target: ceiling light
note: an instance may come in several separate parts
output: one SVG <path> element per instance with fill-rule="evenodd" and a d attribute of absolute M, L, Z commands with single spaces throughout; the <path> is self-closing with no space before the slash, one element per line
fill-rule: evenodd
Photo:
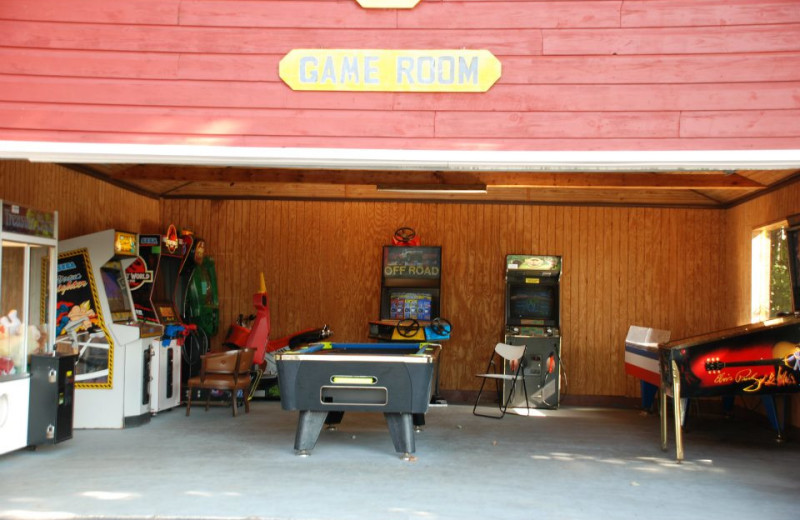
<path fill-rule="evenodd" d="M 434 194 L 438 193 L 445 194 L 487 194 L 487 186 L 483 184 L 457 185 L 427 184 L 381 184 L 377 186 L 377 191 L 386 192 L 411 193 L 417 193 Z"/>

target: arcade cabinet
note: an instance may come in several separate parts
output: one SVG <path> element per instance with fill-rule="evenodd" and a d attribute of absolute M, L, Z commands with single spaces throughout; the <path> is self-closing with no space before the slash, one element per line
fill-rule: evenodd
<path fill-rule="evenodd" d="M 162 334 L 153 349 L 153 376 L 150 382 L 150 392 L 152 397 L 151 410 L 153 414 L 178 406 L 181 401 L 182 350 L 185 330 L 173 303 L 177 266 L 183 257 L 182 243 L 177 239 L 177 234 L 169 234 L 164 236 L 158 234 L 139 234 L 139 257 L 125 270 L 131 290 L 138 319 L 158 327 Z"/>
<path fill-rule="evenodd" d="M 449 340 L 452 329 L 450 322 L 440 316 L 441 302 L 441 276 L 442 254 L 440 246 L 423 246 L 413 229 L 405 227 L 397 230 L 392 240 L 393 245 L 383 246 L 380 306 L 380 320 L 369 322 L 369 338 L 382 341 L 417 342 L 439 342 Z M 439 373 L 441 357 L 437 357 L 432 404 L 446 405 L 446 401 L 439 395 Z"/>
<path fill-rule="evenodd" d="M 0 231 L 0 325 L 0 455 L 24 447 L 28 444 L 28 423 L 30 410 L 38 407 L 38 400 L 30 398 L 31 375 L 28 362 L 30 354 L 44 352 L 54 337 L 54 325 L 56 281 L 57 213 L 39 211 L 1 200 L 2 212 Z"/>
<path fill-rule="evenodd" d="M 388 245 L 383 247 L 380 320 L 370 322 L 369 338 L 385 341 L 440 341 L 449 339 L 450 323 L 440 317 L 441 263 L 441 246 L 410 246 Z"/>
<path fill-rule="evenodd" d="M 218 301 L 215 266 L 213 261 L 206 253 L 206 244 L 203 239 L 195 236 L 193 232 L 183 229 L 179 235 L 184 244 L 184 258 L 180 267 L 175 296 L 175 304 L 184 322 L 197 324 L 209 338 L 218 332 Z"/>
<path fill-rule="evenodd" d="M 205 242 L 201 239 L 192 236 L 192 243 L 180 274 L 181 283 L 178 295 L 183 298 L 178 302 L 182 317 L 185 322 L 194 324 L 209 338 L 215 336 L 219 329 L 219 308 L 217 282 L 214 259 L 207 255 L 205 249 Z"/>
<path fill-rule="evenodd" d="M 150 389 L 152 345 L 161 335 L 161 328 L 138 320 L 124 270 L 136 259 L 138 248 L 137 234 L 110 229 L 59 242 L 57 319 L 56 334 L 59 351 L 77 354 L 74 424 L 74 428 L 121 428 L 149 422 L 151 406 Z"/>
<path fill-rule="evenodd" d="M 506 255 L 505 327 L 504 342 L 511 345 L 526 345 L 523 372 L 528 393 L 528 404 L 535 408 L 558 409 L 560 398 L 560 385 L 561 347 L 559 303 L 560 295 L 561 256 Z M 514 389 L 509 382 L 503 385 L 503 400 L 513 389 L 515 394 L 509 408 L 525 408 L 525 398 L 520 382 Z M 505 367 L 506 373 L 513 373 L 512 367 Z"/>
<path fill-rule="evenodd" d="M 182 322 L 194 326 L 194 332 L 186 337 L 183 345 L 185 381 L 199 372 L 200 356 L 208 351 L 210 339 L 218 332 L 219 324 L 217 287 L 215 266 L 212 259 L 206 255 L 206 242 L 187 230 L 182 230 L 180 235 L 183 257 L 178 272 L 173 300 Z"/>

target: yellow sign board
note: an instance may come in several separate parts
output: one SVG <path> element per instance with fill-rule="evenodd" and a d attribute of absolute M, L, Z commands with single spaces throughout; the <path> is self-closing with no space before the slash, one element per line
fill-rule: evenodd
<path fill-rule="evenodd" d="M 365 8 L 401 9 L 406 8 L 413 8 L 421 0 L 356 0 L 360 5 Z"/>
<path fill-rule="evenodd" d="M 292 90 L 335 91 L 431 92 L 485 92 L 501 77 L 501 62 L 487 50 L 391 50 L 369 49 L 294 49 L 283 57 L 279 65 L 279 76 Z"/>

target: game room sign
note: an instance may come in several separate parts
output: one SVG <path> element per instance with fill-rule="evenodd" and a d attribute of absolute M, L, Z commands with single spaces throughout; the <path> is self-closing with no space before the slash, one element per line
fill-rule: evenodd
<path fill-rule="evenodd" d="M 386 9 L 409 9 L 414 7 L 422 0 L 357 0 L 358 4 L 363 8 Z"/>
<path fill-rule="evenodd" d="M 279 76 L 292 90 L 329 91 L 435 92 L 485 92 L 501 77 L 501 62 L 487 50 L 390 50 L 368 49 L 294 49 L 283 57 L 279 65 Z"/>

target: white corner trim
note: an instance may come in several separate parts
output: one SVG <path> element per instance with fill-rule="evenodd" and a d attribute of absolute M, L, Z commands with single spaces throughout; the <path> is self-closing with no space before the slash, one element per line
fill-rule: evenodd
<path fill-rule="evenodd" d="M 475 171 L 644 171 L 772 169 L 800 168 L 800 150 L 624 151 L 516 151 L 357 149 L 335 148 L 269 148 L 175 145 L 38 142 L 34 141 L 0 141 L 0 159 L 20 159 L 36 162 L 58 163 L 149 164 L 325 169 Z"/>

